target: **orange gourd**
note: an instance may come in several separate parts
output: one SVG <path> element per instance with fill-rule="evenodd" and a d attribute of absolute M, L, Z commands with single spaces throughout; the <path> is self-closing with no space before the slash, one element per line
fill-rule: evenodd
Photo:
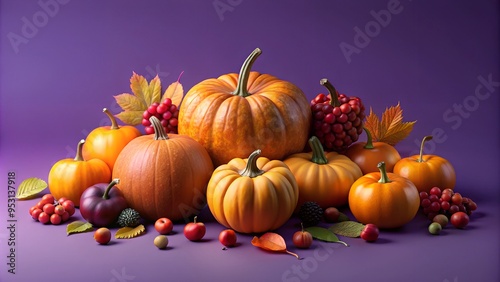
<path fill-rule="evenodd" d="M 111 172 L 107 164 L 103 161 L 99 159 L 95 159 L 85 160 L 82 155 L 82 148 L 85 142 L 83 139 L 78 144 L 76 155 L 74 159 L 69 158 L 60 160 L 53 165 L 48 176 L 48 184 L 50 192 L 56 199 L 63 197 L 65 197 L 73 202 L 78 207 L 82 193 L 89 187 L 99 183 L 108 183 L 111 179 Z"/>
<path fill-rule="evenodd" d="M 377 172 L 377 164 L 383 161 L 385 163 L 387 172 L 393 172 L 394 165 L 401 159 L 399 152 L 392 146 L 384 142 L 373 142 L 371 134 L 366 128 L 363 128 L 367 135 L 367 142 L 359 142 L 355 143 L 348 148 L 345 154 L 348 157 L 360 167 L 361 171 L 365 174 L 372 172 Z"/>
<path fill-rule="evenodd" d="M 409 180 L 393 173 L 386 172 L 385 165 L 382 161 L 378 166 L 379 172 L 374 172 L 367 174 L 360 178 L 353 184 L 349 193 L 349 206 L 352 213 L 359 222 L 366 224 L 370 223 L 375 225 L 380 228 L 388 229 L 401 227 L 411 221 L 415 216 L 418 211 L 420 204 L 419 193 L 414 184 Z"/>
<path fill-rule="evenodd" d="M 154 221 L 162 217 L 166 217 L 174 221 L 182 219 L 188 221 L 190 216 L 197 213 L 206 205 L 205 198 L 207 184 L 213 171 L 213 164 L 206 150 L 198 143 L 188 136 L 175 134 L 167 134 L 158 119 L 154 116 L 150 118 L 155 131 L 154 135 L 144 135 L 136 138 L 127 144 L 123 149 L 116 160 L 113 172 L 113 178 L 120 178 L 119 188 L 123 193 L 128 205 L 139 212 L 144 219 Z"/>
<path fill-rule="evenodd" d="M 311 152 L 294 154 L 288 157 L 284 161 L 294 175 L 298 184 L 299 190 L 299 198 L 297 206 L 298 208 L 305 202 L 310 201 L 317 202 L 322 208 L 335 207 L 340 207 L 347 204 L 350 187 L 362 174 L 360 168 L 347 157 L 336 152 L 325 152 L 318 138 L 314 136 L 309 139 L 309 144 L 312 150 Z"/>
<path fill-rule="evenodd" d="M 97 158 L 103 160 L 110 168 L 112 172 L 114 164 L 118 155 L 128 142 L 141 135 L 140 131 L 136 128 L 132 126 L 118 126 L 117 122 L 114 116 L 110 113 L 108 109 L 104 108 L 103 111 L 109 118 L 111 122 L 111 126 L 102 126 L 95 129 L 90 132 L 83 147 L 83 158 L 88 159 Z"/>
<path fill-rule="evenodd" d="M 216 166 L 227 163 L 234 158 L 245 158 L 256 149 L 260 149 L 264 157 L 275 160 L 282 160 L 288 155 L 302 151 L 307 141 L 311 119 L 311 112 L 308 100 L 304 94 L 296 85 L 267 74 L 262 74 L 250 71 L 251 67 L 261 52 L 257 47 L 250 55 L 244 63 L 239 74 L 233 73 L 223 75 L 219 77 L 205 80 L 192 87 L 185 96 L 179 110 L 178 127 L 179 134 L 187 135 L 199 142 L 206 148 Z"/>
<path fill-rule="evenodd" d="M 219 223 L 242 233 L 261 233 L 279 228 L 291 217 L 297 204 L 299 191 L 295 178 L 289 169 L 282 161 L 259 157 L 260 150 L 256 150 L 247 159 L 235 158 L 226 164 L 220 166 L 214 171 L 207 188 L 207 203 L 212 214 Z"/>
<path fill-rule="evenodd" d="M 427 136 L 422 139 L 420 150 L 420 154 L 404 158 L 397 162 L 394 168 L 394 173 L 407 178 L 412 181 L 420 192 L 425 192 L 429 193 L 432 187 L 436 186 L 442 189 L 451 188 L 449 189 L 454 189 L 456 182 L 456 176 L 454 168 L 448 160 L 436 155 L 423 155 L 423 151 L 425 142 L 431 140 L 433 136 Z"/>

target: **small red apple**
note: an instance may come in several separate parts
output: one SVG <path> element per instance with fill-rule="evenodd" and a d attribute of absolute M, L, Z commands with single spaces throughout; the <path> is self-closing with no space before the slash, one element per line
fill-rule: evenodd
<path fill-rule="evenodd" d="M 167 218 L 160 218 L 155 222 L 154 226 L 156 230 L 159 234 L 164 235 L 169 234 L 173 229 L 173 224 L 171 220 Z"/>
<path fill-rule="evenodd" d="M 298 248 L 304 249 L 308 249 L 312 244 L 313 240 L 312 234 L 309 232 L 304 230 L 302 223 L 302 230 L 294 233 L 292 239 L 293 244 Z"/>
<path fill-rule="evenodd" d="M 206 232 L 206 226 L 201 222 L 197 222 L 197 216 L 194 216 L 194 221 L 186 224 L 183 231 L 186 238 L 191 241 L 197 241 L 201 240 L 204 236 Z"/>
<path fill-rule="evenodd" d="M 374 224 L 366 224 L 364 228 L 361 232 L 360 237 L 366 241 L 368 242 L 372 242 L 377 240 L 379 235 L 379 231 L 378 227 Z"/>
<path fill-rule="evenodd" d="M 218 238 L 221 244 L 225 246 L 226 247 L 233 247 L 235 246 L 237 241 L 237 237 L 235 231 L 231 229 L 228 229 L 221 231 Z"/>

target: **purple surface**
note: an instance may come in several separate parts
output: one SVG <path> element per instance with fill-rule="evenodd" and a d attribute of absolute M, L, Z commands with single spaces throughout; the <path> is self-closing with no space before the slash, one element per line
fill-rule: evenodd
<path fill-rule="evenodd" d="M 0 172 L 2 181 L 0 201 L 0 281 L 47 281 L 55 278 L 74 281 L 192 281 L 196 280 L 249 281 L 499 281 L 499 144 L 499 6 L 497 1 L 317 1 L 254 1 L 232 0 L 198 1 L 26 1 L 0 0 Z M 129 91 L 129 79 L 133 71 L 150 79 L 158 73 L 165 86 L 176 80 L 179 73 L 185 71 L 181 81 L 186 91 L 200 80 L 239 70 L 242 61 L 257 46 L 264 52 L 254 65 L 254 70 L 274 75 L 297 84 L 310 99 L 324 90 L 318 83 L 325 76 L 342 92 L 360 98 L 379 115 L 386 107 L 401 103 L 406 121 L 417 120 L 414 132 L 397 147 L 404 157 L 415 152 L 422 136 L 432 134 L 437 138 L 427 146 L 427 153 L 439 154 L 451 161 L 457 172 L 456 190 L 476 201 L 480 207 L 466 230 L 446 229 L 442 236 L 431 236 L 426 231 L 428 222 L 421 215 L 399 231 L 382 231 L 379 242 L 368 244 L 359 239 L 345 239 L 351 247 L 315 242 L 313 249 L 299 252 L 304 259 L 299 261 L 291 256 L 266 253 L 250 245 L 251 236 L 239 235 L 240 246 L 223 252 L 216 236 L 223 227 L 215 222 L 205 208 L 201 217 L 208 225 L 207 242 L 190 243 L 180 233 L 170 236 L 171 250 L 159 251 L 151 244 L 156 232 L 149 226 L 149 232 L 142 237 L 105 246 L 97 246 L 89 233 L 66 237 L 65 226 L 45 226 L 31 220 L 27 211 L 37 200 L 17 202 L 15 239 L 16 275 L 8 273 L 9 235 L 7 216 L 7 172 L 15 171 L 17 183 L 28 177 L 46 178 L 51 166 L 59 159 L 72 156 L 77 142 L 106 120 L 101 111 L 104 106 L 118 112 L 112 96 Z M 278 232 L 286 238 L 291 250 L 291 234 L 298 229 L 296 219 L 292 219 Z M 345 56 L 340 47 L 348 45 L 354 53 Z M 178 223 L 173 230 L 182 233 L 182 225 Z"/>

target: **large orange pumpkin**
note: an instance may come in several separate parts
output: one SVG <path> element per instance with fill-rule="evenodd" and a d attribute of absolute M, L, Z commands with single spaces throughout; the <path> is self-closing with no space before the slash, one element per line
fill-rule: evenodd
<path fill-rule="evenodd" d="M 297 181 L 299 189 L 299 200 L 297 206 L 298 208 L 305 202 L 312 201 L 317 203 L 324 209 L 332 206 L 339 207 L 347 204 L 349 192 L 353 183 L 363 174 L 357 164 L 352 161 L 347 157 L 336 152 L 331 152 L 325 153 L 319 140 L 315 135 L 309 139 L 309 144 L 312 150 L 311 152 L 294 154 L 286 158 L 284 161 L 293 173 Z"/>
<path fill-rule="evenodd" d="M 70 200 L 78 207 L 82 193 L 89 187 L 98 183 L 106 183 L 111 181 L 111 172 L 107 164 L 103 161 L 99 159 L 95 159 L 85 160 L 82 155 L 82 148 L 86 140 L 82 140 L 78 143 L 76 155 L 74 159 L 69 158 L 60 160 L 53 165 L 48 176 L 48 184 L 50 192 L 56 199 L 63 197 L 65 197 Z"/>
<path fill-rule="evenodd" d="M 198 143 L 188 136 L 166 133 L 158 119 L 154 116 L 150 118 L 156 134 L 137 137 L 125 146 L 116 160 L 113 172 L 113 178 L 120 178 L 120 184 L 119 188 L 123 193 L 129 206 L 138 211 L 143 218 L 153 221 L 164 216 L 174 221 L 182 219 L 188 220 L 190 216 L 199 212 L 205 205 L 206 188 L 213 171 L 213 164 L 206 150 Z"/>
<path fill-rule="evenodd" d="M 411 221 L 417 214 L 420 204 L 419 192 L 413 183 L 409 180 L 393 173 L 386 173 L 385 162 L 378 163 L 379 172 L 374 172 L 366 174 L 354 182 L 349 193 L 349 206 L 352 213 L 359 222 L 366 224 L 370 223 L 378 226 L 376 227 L 387 229 L 400 227 Z"/>
<path fill-rule="evenodd" d="M 187 135 L 199 142 L 206 148 L 216 166 L 227 163 L 234 158 L 244 158 L 257 149 L 262 150 L 262 156 L 272 159 L 282 160 L 289 155 L 303 150 L 307 141 L 311 119 L 311 112 L 309 104 L 305 95 L 298 87 L 289 82 L 281 80 L 273 76 L 250 71 L 251 67 L 255 60 L 261 53 L 260 49 L 255 49 L 244 63 L 239 74 L 233 73 L 202 81 L 190 89 L 184 98 L 179 110 L 178 127 L 179 134 Z"/>
<path fill-rule="evenodd" d="M 111 126 L 102 126 L 95 129 L 90 132 L 83 147 L 83 157 L 86 159 L 98 158 L 106 162 L 112 171 L 117 157 L 126 144 L 135 138 L 141 135 L 140 131 L 136 128 L 128 125 L 120 127 L 114 117 L 106 107 L 102 111 L 107 115 L 111 122 Z"/>
<path fill-rule="evenodd" d="M 219 166 L 214 172 L 207 187 L 207 203 L 215 219 L 221 224 L 242 233 L 260 233 L 276 229 L 282 226 L 292 215 L 296 206 L 298 198 L 298 188 L 295 178 L 289 169 L 282 161 L 259 157 L 260 150 L 256 150 L 247 159 L 235 158 L 227 164 Z"/>

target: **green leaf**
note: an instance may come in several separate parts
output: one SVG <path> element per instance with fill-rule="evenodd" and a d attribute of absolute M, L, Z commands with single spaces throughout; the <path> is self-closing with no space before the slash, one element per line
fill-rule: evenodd
<path fill-rule="evenodd" d="M 48 186 L 46 182 L 40 178 L 32 177 L 33 178 L 28 178 L 21 182 L 17 190 L 16 194 L 16 198 L 20 200 L 29 199 L 36 195 L 40 192 L 44 190 Z"/>
<path fill-rule="evenodd" d="M 360 236 L 362 230 L 364 229 L 365 225 L 358 222 L 352 221 L 344 221 L 335 224 L 329 227 L 328 229 L 334 233 L 338 235 L 348 237 L 355 238 Z"/>
<path fill-rule="evenodd" d="M 68 224 L 67 227 L 67 235 L 69 235 L 75 233 L 81 233 L 86 232 L 93 231 L 93 227 L 91 223 L 87 222 L 79 221 L 75 221 L 73 222 Z"/>
<path fill-rule="evenodd" d="M 344 246 L 348 246 L 348 244 L 340 240 L 339 239 L 333 232 L 328 229 L 321 227 L 315 226 L 311 226 L 313 227 L 308 227 L 304 229 L 306 231 L 310 233 L 311 233 L 312 237 L 319 240 L 327 242 L 340 243 L 346 245 Z"/>

